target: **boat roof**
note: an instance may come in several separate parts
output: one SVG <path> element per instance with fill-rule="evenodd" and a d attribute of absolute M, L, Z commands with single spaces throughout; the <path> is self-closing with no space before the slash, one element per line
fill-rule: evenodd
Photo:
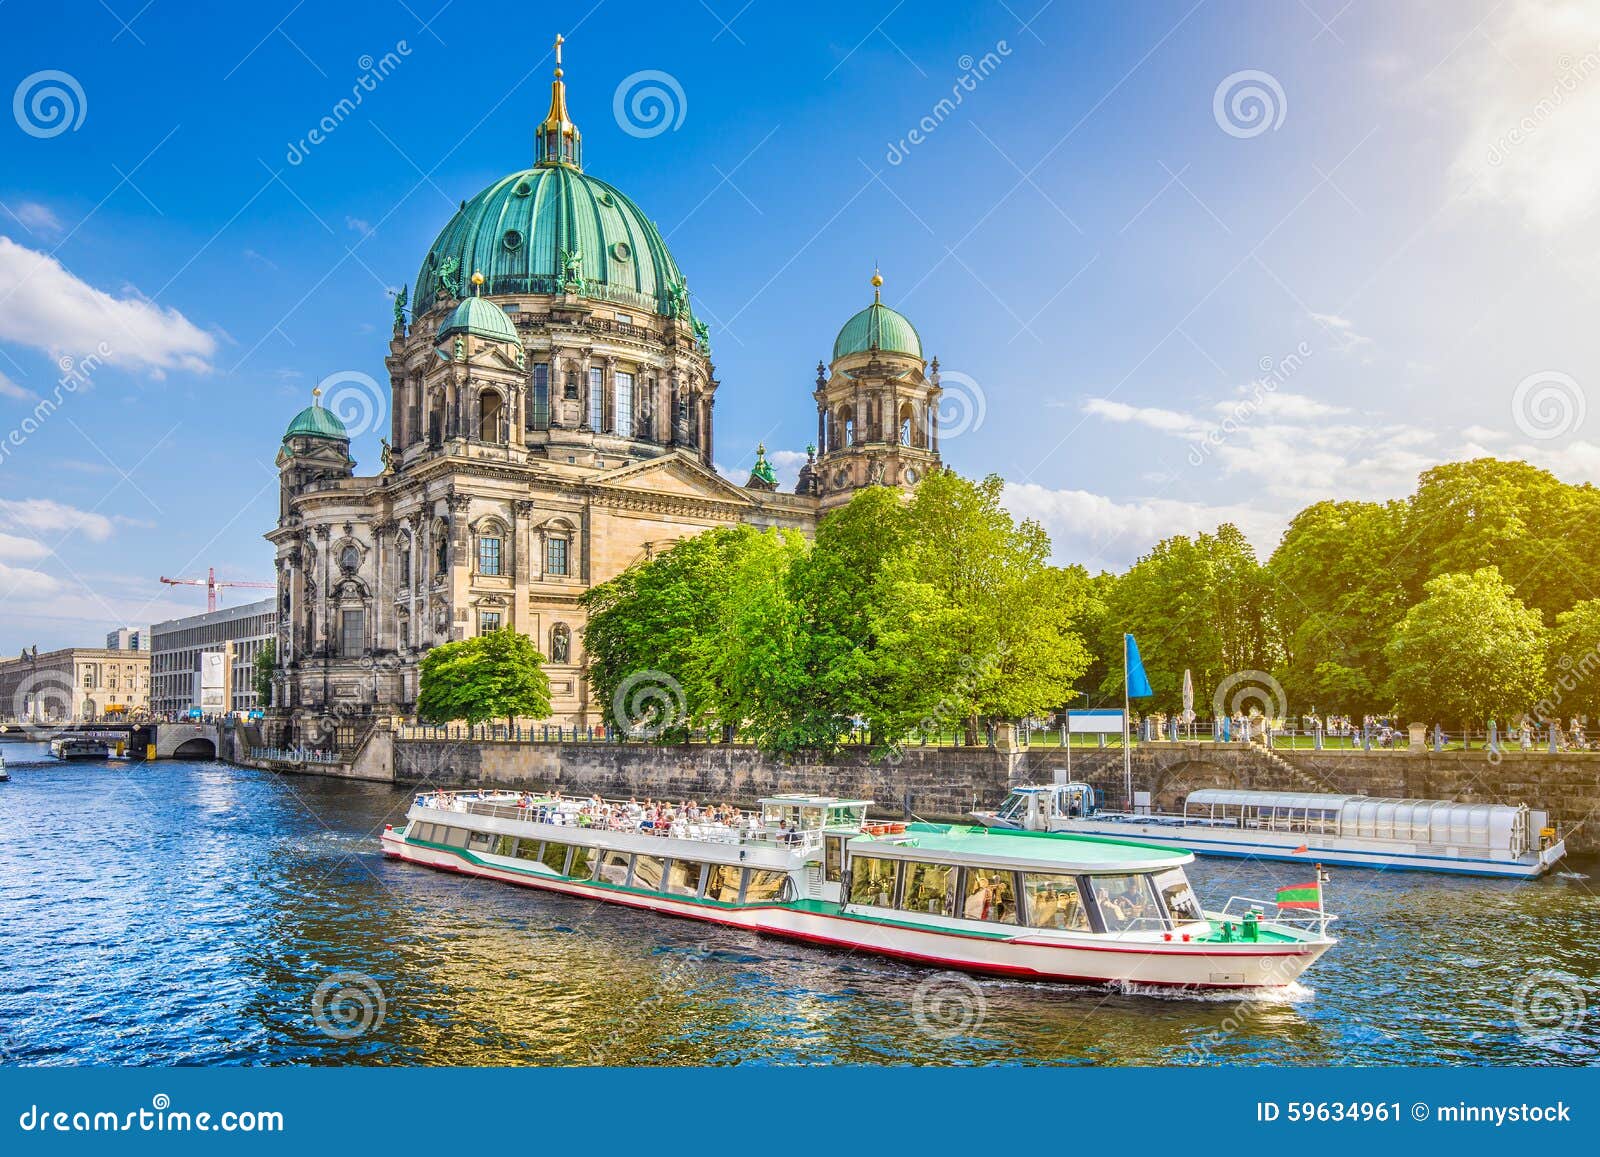
<path fill-rule="evenodd" d="M 1137 842 L 1071 834 L 1017 831 L 964 826 L 914 823 L 902 834 L 856 837 L 849 842 L 851 854 L 945 863 L 976 864 L 1043 871 L 1105 873 L 1160 870 L 1190 863 L 1195 857 L 1188 851 Z"/>
<path fill-rule="evenodd" d="M 1412 799 L 1329 793 L 1304 793 L 1226 789 L 1198 789 L 1188 794 L 1185 806 L 1238 805 L 1286 808 L 1306 808 L 1370 813 L 1374 809 L 1391 813 L 1417 814 L 1421 813 L 1467 815 L 1476 813 L 1485 816 L 1518 814 L 1525 805 L 1478 803 L 1460 803 L 1440 800 Z"/>
<path fill-rule="evenodd" d="M 875 801 L 795 793 L 786 793 L 762 798 L 758 802 L 763 805 L 772 804 L 791 806 L 835 807 L 870 807 Z"/>

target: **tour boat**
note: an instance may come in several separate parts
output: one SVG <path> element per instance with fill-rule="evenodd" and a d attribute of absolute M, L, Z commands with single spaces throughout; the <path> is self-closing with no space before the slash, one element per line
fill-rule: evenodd
<path fill-rule="evenodd" d="M 989 827 L 1131 839 L 1211 855 L 1368 867 L 1530 878 L 1548 872 L 1565 854 L 1565 844 L 1545 811 L 1530 810 L 1526 805 L 1472 804 L 1435 800 L 1382 798 L 1355 795 L 1200 788 L 1187 794 L 1181 813 L 1103 810 L 1093 785 L 1073 782 L 1014 787 L 996 811 L 972 813 Z"/>
<path fill-rule="evenodd" d="M 797 795 L 772 796 L 735 822 L 699 822 L 680 816 L 661 829 L 637 805 L 510 794 L 428 792 L 417 795 L 404 824 L 381 835 L 384 854 L 408 862 L 822 945 L 858 950 L 949 969 L 1030 979 L 1169 988 L 1254 988 L 1287 986 L 1331 946 L 1319 880 L 1267 902 L 1233 896 L 1221 911 L 1203 911 L 1183 871 L 1191 853 L 1131 841 L 1025 832 L 999 832 L 976 826 L 867 822 L 868 801 Z"/>
<path fill-rule="evenodd" d="M 5 764 L 3 754 L 0 754 L 0 782 L 4 782 L 8 781 L 10 777 Z"/>
<path fill-rule="evenodd" d="M 81 737 L 60 737 L 51 740 L 49 749 L 52 756 L 63 761 L 76 761 L 107 760 L 110 756 L 109 746 L 101 740 Z"/>

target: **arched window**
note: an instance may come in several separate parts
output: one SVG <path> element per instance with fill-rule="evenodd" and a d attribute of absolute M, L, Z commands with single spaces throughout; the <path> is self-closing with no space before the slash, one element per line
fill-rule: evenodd
<path fill-rule="evenodd" d="M 904 446 L 912 446 L 915 434 L 915 409 L 909 401 L 900 406 L 899 417 L 899 436 L 900 444 Z"/>
<path fill-rule="evenodd" d="M 449 568 L 449 553 L 448 528 L 442 520 L 435 524 L 433 531 L 434 565 L 434 574 L 440 576 L 445 575 Z"/>
<path fill-rule="evenodd" d="M 564 624 L 557 624 L 551 629 L 550 652 L 550 662 L 564 664 L 570 662 L 571 637 L 569 628 Z"/>
<path fill-rule="evenodd" d="M 488 522 L 480 530 L 477 541 L 477 569 L 479 575 L 497 577 L 503 574 L 503 540 L 501 526 L 496 522 Z"/>
<path fill-rule="evenodd" d="M 615 375 L 614 433 L 624 437 L 632 437 L 634 433 L 634 374 L 626 372 L 618 371 Z"/>
<path fill-rule="evenodd" d="M 436 391 L 429 413 L 427 438 L 430 446 L 436 448 L 441 446 L 445 433 L 445 404 L 442 391 Z"/>
<path fill-rule="evenodd" d="M 485 389 L 479 394 L 478 434 L 481 441 L 499 444 L 506 440 L 503 429 L 504 401 L 498 391 Z"/>
<path fill-rule="evenodd" d="M 402 588 L 409 588 L 411 584 L 412 566 L 412 539 L 409 532 L 403 532 L 397 537 L 396 547 L 399 569 L 399 583 Z"/>
<path fill-rule="evenodd" d="M 848 446 L 856 443 L 854 412 L 852 406 L 846 405 L 841 407 L 838 413 L 837 425 L 842 437 L 842 445 Z"/>

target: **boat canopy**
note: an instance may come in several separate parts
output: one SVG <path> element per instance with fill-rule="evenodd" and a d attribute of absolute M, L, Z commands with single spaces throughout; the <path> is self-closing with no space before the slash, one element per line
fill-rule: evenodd
<path fill-rule="evenodd" d="M 1199 789 L 1188 794 L 1184 809 L 1185 819 L 1239 820 L 1242 827 L 1327 834 L 1350 838 L 1382 839 L 1421 844 L 1509 851 L 1519 855 L 1529 847 L 1529 811 L 1526 805 L 1489 804 L 1331 794 L 1217 789 Z"/>
<path fill-rule="evenodd" d="M 911 823 L 904 832 L 883 836 L 861 835 L 849 841 L 850 855 L 1051 872 L 1118 873 L 1159 871 L 1193 862 L 1193 854 L 1185 850 L 1095 836 L 1019 831 L 974 827 Z"/>

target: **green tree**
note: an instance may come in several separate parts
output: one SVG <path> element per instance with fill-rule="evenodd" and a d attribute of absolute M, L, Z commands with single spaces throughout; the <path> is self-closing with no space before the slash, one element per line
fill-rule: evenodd
<path fill-rule="evenodd" d="M 1162 541 L 1115 582 L 1105 602 L 1113 632 L 1111 657 L 1101 689 L 1104 697 L 1120 702 L 1122 695 L 1121 634 L 1134 633 L 1155 696 L 1141 703 L 1169 712 L 1181 711 L 1183 670 L 1193 671 L 1198 715 L 1209 712 L 1205 697 L 1230 675 L 1241 671 L 1271 671 L 1276 655 L 1270 617 L 1270 582 L 1249 543 L 1235 525 L 1225 523 L 1213 534 L 1173 537 Z"/>
<path fill-rule="evenodd" d="M 1358 715 L 1387 709 L 1388 664 L 1384 649 L 1409 604 L 1407 577 L 1415 556 L 1409 548 L 1405 503 L 1328 502 L 1308 506 L 1293 519 L 1266 566 L 1281 659 L 1276 672 L 1290 701 L 1301 708 Z"/>
<path fill-rule="evenodd" d="M 1546 696 L 1534 713 L 1541 719 L 1551 721 L 1578 715 L 1600 718 L 1600 598 L 1581 602 L 1557 616 L 1549 633 L 1546 674 Z"/>
<path fill-rule="evenodd" d="M 1473 572 L 1442 575 L 1425 583 L 1423 600 L 1410 608 L 1395 630 L 1386 653 L 1392 669 L 1391 697 L 1408 721 L 1480 727 L 1490 718 L 1507 720 L 1532 709 L 1545 682 L 1546 633 L 1539 612 L 1525 606 L 1496 568 L 1484 567 Z"/>
<path fill-rule="evenodd" d="M 276 668 L 276 651 L 274 639 L 268 639 L 256 654 L 253 664 L 252 682 L 258 708 L 268 708 L 272 703 L 273 680 Z"/>
<path fill-rule="evenodd" d="M 510 726 L 516 718 L 544 719 L 550 715 L 549 680 L 542 668 L 543 658 L 531 639 L 510 627 L 431 648 L 423 657 L 420 668 L 417 708 L 419 719 L 431 723 L 463 721 L 473 724 L 504 718 Z"/>

